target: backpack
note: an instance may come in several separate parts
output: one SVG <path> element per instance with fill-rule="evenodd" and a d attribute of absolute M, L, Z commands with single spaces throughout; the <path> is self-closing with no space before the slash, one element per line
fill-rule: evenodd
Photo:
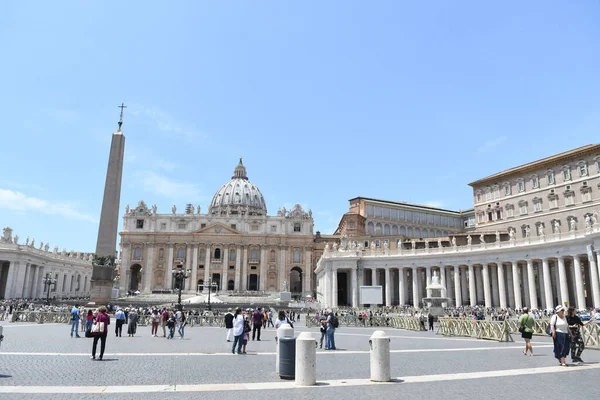
<path fill-rule="evenodd" d="M 333 316 L 333 317 L 332 321 L 333 325 L 334 328 L 338 328 L 339 326 L 339 321 L 337 317 L 338 316 Z"/>

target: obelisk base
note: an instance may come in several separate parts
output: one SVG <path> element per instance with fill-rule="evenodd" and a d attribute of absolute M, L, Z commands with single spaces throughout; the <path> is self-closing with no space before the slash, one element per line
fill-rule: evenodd
<path fill-rule="evenodd" d="M 93 268 L 90 291 L 90 302 L 94 303 L 97 305 L 106 305 L 111 301 L 113 288 L 114 284 L 113 279 L 113 268 L 108 266 L 94 266 Z"/>

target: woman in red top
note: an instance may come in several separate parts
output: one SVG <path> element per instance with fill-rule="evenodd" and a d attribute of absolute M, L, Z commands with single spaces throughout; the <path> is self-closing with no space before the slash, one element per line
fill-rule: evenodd
<path fill-rule="evenodd" d="M 95 360 L 96 351 L 98 339 L 101 341 L 99 360 L 102 360 L 105 349 L 106 339 L 107 338 L 108 326 L 110 323 L 110 317 L 108 316 L 106 307 L 102 306 L 98 308 L 98 313 L 96 317 L 96 324 L 103 322 L 105 327 L 101 333 L 94 334 L 93 340 L 92 355 L 91 359 Z"/>

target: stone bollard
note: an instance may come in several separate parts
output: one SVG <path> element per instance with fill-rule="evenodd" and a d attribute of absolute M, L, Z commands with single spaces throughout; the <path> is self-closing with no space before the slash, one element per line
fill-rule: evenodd
<path fill-rule="evenodd" d="M 281 337 L 293 337 L 294 335 L 294 330 L 289 324 L 285 323 L 280 326 L 277 330 L 276 337 L 277 337 L 276 348 L 276 374 L 280 375 L 279 374 L 279 365 L 280 355 L 279 340 L 277 340 Z"/>
<path fill-rule="evenodd" d="M 370 347 L 370 380 L 376 382 L 389 382 L 391 379 L 390 356 L 390 338 L 386 335 L 384 331 L 379 330 L 374 332 L 369 341 Z"/>
<path fill-rule="evenodd" d="M 309 332 L 303 332 L 296 338 L 295 380 L 295 384 L 298 386 L 312 386 L 316 385 L 316 351 L 317 341 Z"/>

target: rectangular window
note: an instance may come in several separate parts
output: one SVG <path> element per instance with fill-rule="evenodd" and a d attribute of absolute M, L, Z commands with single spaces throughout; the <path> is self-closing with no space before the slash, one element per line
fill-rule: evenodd
<path fill-rule="evenodd" d="M 294 232 L 301 232 L 301 224 L 299 223 L 294 223 Z"/>
<path fill-rule="evenodd" d="M 551 185 L 555 184 L 555 180 L 554 171 L 553 173 L 552 171 L 547 173 L 547 177 L 548 185 Z"/>
<path fill-rule="evenodd" d="M 382 207 L 376 206 L 374 208 L 374 216 L 377 218 L 381 218 L 382 216 Z"/>
<path fill-rule="evenodd" d="M 554 208 L 558 208 L 558 198 L 553 198 L 549 200 L 549 208 L 554 209 Z"/>
<path fill-rule="evenodd" d="M 501 219 L 501 210 L 497 210 L 496 213 L 496 219 L 499 220 Z"/>
<path fill-rule="evenodd" d="M 366 241 L 364 243 L 364 248 L 367 248 L 365 249 L 369 248 L 369 243 L 370 242 Z"/>
<path fill-rule="evenodd" d="M 514 217 L 514 209 L 512 208 L 508 208 L 507 211 L 507 217 Z"/>
<path fill-rule="evenodd" d="M 505 188 L 505 194 L 506 196 L 510 196 L 511 194 L 511 187 L 510 185 L 506 185 Z"/>
<path fill-rule="evenodd" d="M 236 253 L 234 249 L 233 251 L 229 251 L 229 261 L 235 261 L 236 257 Z"/>
<path fill-rule="evenodd" d="M 271 233 L 276 233 L 277 231 L 277 227 L 276 225 L 272 225 L 271 228 Z"/>
<path fill-rule="evenodd" d="M 489 189 L 486 193 L 486 200 L 491 200 L 492 198 L 491 190 L 490 192 Z"/>
<path fill-rule="evenodd" d="M 477 193 L 476 196 L 476 200 L 477 202 L 481 202 L 482 200 L 482 198 L 481 193 Z"/>
<path fill-rule="evenodd" d="M 386 244 L 389 246 L 389 240 L 387 239 L 385 239 L 384 242 Z"/>
<path fill-rule="evenodd" d="M 257 225 L 252 225 L 251 228 L 252 231 L 257 231 L 259 230 L 259 226 Z"/>
<path fill-rule="evenodd" d="M 143 219 L 140 219 L 136 220 L 136 228 L 139 229 L 143 229 L 144 225 L 144 221 Z"/>
<path fill-rule="evenodd" d="M 597 173 L 600 173 L 600 160 L 597 160 L 596 163 L 596 167 Z"/>
<path fill-rule="evenodd" d="M 375 242 L 376 246 L 376 248 L 380 248 L 380 241 L 378 238 Z"/>
<path fill-rule="evenodd" d="M 566 182 L 567 181 L 571 180 L 571 174 L 570 169 L 566 168 L 563 171 L 563 178 Z"/>
<path fill-rule="evenodd" d="M 480 223 L 484 222 L 484 215 L 485 214 L 481 213 L 479 214 L 478 215 L 478 222 Z"/>
<path fill-rule="evenodd" d="M 525 182 L 523 181 L 519 181 L 518 184 L 518 191 L 520 192 L 524 192 L 525 190 Z"/>
<path fill-rule="evenodd" d="M 493 214 L 492 212 L 488 212 L 488 221 L 493 221 Z"/>
<path fill-rule="evenodd" d="M 205 259 L 205 254 L 206 254 L 204 249 L 200 249 L 199 252 L 199 257 L 201 261 L 204 261 Z"/>
<path fill-rule="evenodd" d="M 521 215 L 523 215 L 527 214 L 527 205 L 525 204 L 523 204 L 519 206 L 520 214 Z"/>
<path fill-rule="evenodd" d="M 534 205 L 534 212 L 538 212 L 542 211 L 542 203 L 540 202 L 535 202 Z"/>
<path fill-rule="evenodd" d="M 588 173 L 587 164 L 580 164 L 579 167 L 579 171 L 580 177 L 583 177 L 588 175 Z"/>
<path fill-rule="evenodd" d="M 533 177 L 532 180 L 532 185 L 533 189 L 535 189 L 539 188 L 539 178 L 537 177 Z"/>
<path fill-rule="evenodd" d="M 198 269 L 204 269 L 204 265 L 200 265 L 199 264 Z"/>
<path fill-rule="evenodd" d="M 168 225 L 164 222 L 163 221 L 160 225 L 160 229 L 164 231 L 165 229 L 166 231 L 167 226 Z"/>
<path fill-rule="evenodd" d="M 230 270 L 234 270 L 235 268 L 235 266 L 234 265 L 230 265 L 229 268 Z"/>
<path fill-rule="evenodd" d="M 236 229 L 236 224 L 232 224 L 229 226 L 233 229 Z"/>
<path fill-rule="evenodd" d="M 349 225 L 349 229 L 355 229 L 355 224 L 354 222 L 350 222 Z"/>
<path fill-rule="evenodd" d="M 569 196 L 565 196 L 565 205 L 569 206 L 574 204 L 574 196 L 572 195 L 567 195 Z"/>
<path fill-rule="evenodd" d="M 390 209 L 386 207 L 383 207 L 383 218 L 386 219 L 390 219 Z"/>
<path fill-rule="evenodd" d="M 584 202 L 588 202 L 592 200 L 591 193 L 591 191 L 587 191 L 583 193 L 582 194 L 582 201 Z"/>
<path fill-rule="evenodd" d="M 367 205 L 367 216 L 369 217 L 373 217 L 374 215 L 374 206 L 370 205 Z"/>
<path fill-rule="evenodd" d="M 201 223 L 201 227 L 200 225 L 201 229 L 206 227 L 206 223 Z"/>
<path fill-rule="evenodd" d="M 494 191 L 494 198 L 497 199 L 500 197 L 500 190 L 499 188 L 495 188 Z"/>
<path fill-rule="evenodd" d="M 180 230 L 184 230 L 186 228 L 186 224 L 184 223 L 178 223 L 178 229 Z"/>

